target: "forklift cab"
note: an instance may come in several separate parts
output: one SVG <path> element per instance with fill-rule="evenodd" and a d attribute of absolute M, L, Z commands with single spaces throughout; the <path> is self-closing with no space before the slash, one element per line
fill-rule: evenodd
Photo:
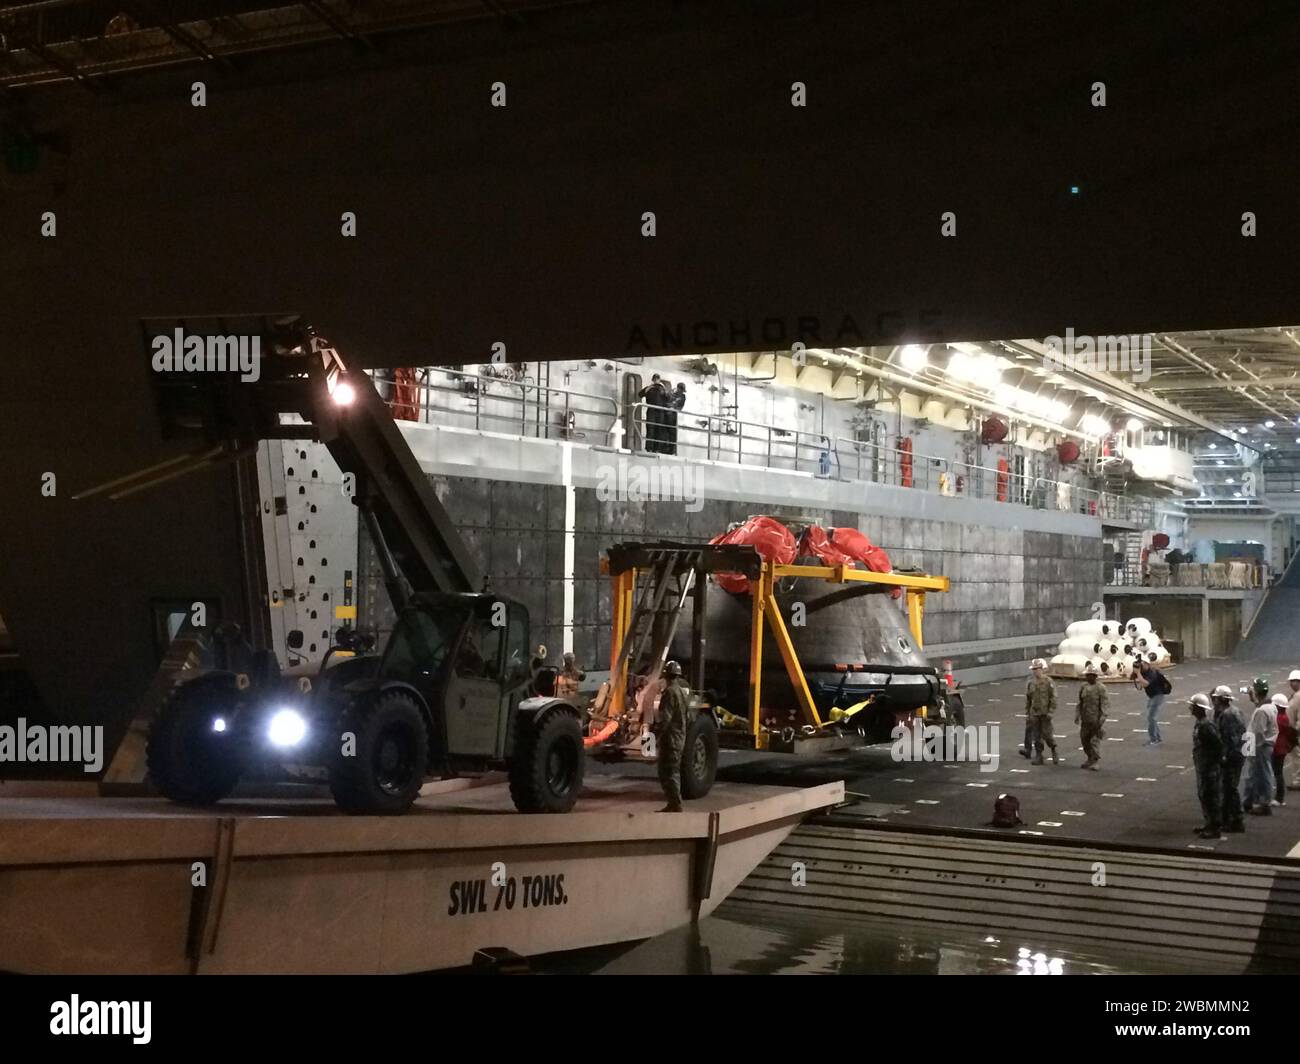
<path fill-rule="evenodd" d="M 504 759 L 507 751 L 507 726 L 520 702 L 529 692 L 529 619 L 525 606 L 493 595 L 424 593 L 415 595 L 393 629 L 379 669 L 379 685 L 403 684 L 413 688 L 430 710 L 432 754 Z"/>

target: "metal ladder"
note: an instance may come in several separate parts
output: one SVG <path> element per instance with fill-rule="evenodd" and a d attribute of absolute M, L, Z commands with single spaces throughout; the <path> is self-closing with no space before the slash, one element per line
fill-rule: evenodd
<path fill-rule="evenodd" d="M 658 678 L 676 630 L 681 610 L 694 586 L 695 574 L 702 557 L 701 550 L 652 550 L 649 555 L 649 577 L 638 590 L 636 602 L 619 655 L 615 676 L 633 675 L 644 662 L 649 670 L 646 674 L 651 683 Z M 667 624 L 656 623 L 662 618 L 667 619 Z"/>
<path fill-rule="evenodd" d="M 1125 584 L 1140 585 L 1142 581 L 1141 570 L 1142 566 L 1142 532 L 1125 532 L 1124 557 L 1124 570 L 1123 579 Z"/>

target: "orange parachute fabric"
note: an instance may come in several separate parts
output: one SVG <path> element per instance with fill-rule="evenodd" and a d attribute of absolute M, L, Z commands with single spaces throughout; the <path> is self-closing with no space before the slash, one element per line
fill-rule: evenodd
<path fill-rule="evenodd" d="M 892 565 L 886 551 L 875 545 L 862 533 L 855 529 L 843 527 L 832 529 L 829 534 L 820 526 L 809 526 L 804 532 L 800 554 L 812 553 L 828 566 L 850 565 L 854 567 L 861 566 L 871 571 L 884 573 L 892 572 Z M 896 587 L 892 591 L 893 597 L 898 597 L 902 590 Z"/>
<path fill-rule="evenodd" d="M 733 530 L 712 539 L 711 544 L 750 544 L 765 559 L 781 564 L 791 564 L 798 555 L 812 555 L 828 566 L 849 565 L 883 573 L 892 572 L 892 566 L 888 554 L 859 531 L 851 528 L 835 528 L 828 532 L 819 526 L 808 526 L 798 542 L 785 525 L 769 517 L 755 517 Z M 733 573 L 718 573 L 714 577 L 721 588 L 734 593 L 749 593 L 749 582 L 745 576 Z M 894 588 L 892 594 L 897 597 L 901 589 Z"/>
<path fill-rule="evenodd" d="M 786 526 L 772 518 L 760 516 L 751 518 L 737 528 L 713 538 L 710 544 L 751 544 L 763 558 L 782 564 L 790 564 L 796 556 L 797 543 L 794 536 Z M 749 580 L 739 573 L 717 573 L 715 579 L 719 586 L 732 593 L 749 593 Z"/>

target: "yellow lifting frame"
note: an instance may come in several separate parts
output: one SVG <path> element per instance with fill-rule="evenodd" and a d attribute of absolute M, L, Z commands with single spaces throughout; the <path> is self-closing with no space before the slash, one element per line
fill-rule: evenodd
<path fill-rule="evenodd" d="M 863 582 L 901 588 L 905 591 L 909 626 L 918 649 L 923 649 L 923 622 L 926 591 L 947 592 L 950 588 L 949 578 L 864 571 L 845 566 L 782 565 L 765 560 L 751 588 L 752 607 L 751 616 L 749 680 L 749 721 L 755 749 L 767 748 L 767 735 L 761 728 L 761 704 L 764 619 L 770 627 L 804 718 L 819 729 L 824 726 L 817 709 L 796 651 L 775 598 L 775 583 L 781 577 L 799 577 L 825 580 L 834 583 Z M 623 713 L 628 664 L 624 661 L 619 676 L 619 651 L 630 627 L 634 606 L 636 568 L 612 576 L 612 615 L 610 716 Z"/>
<path fill-rule="evenodd" d="M 620 716 L 624 709 L 628 663 L 624 661 L 620 664 L 620 651 L 631 624 L 634 607 L 635 581 L 637 569 L 631 569 L 611 576 L 613 634 L 610 651 L 610 687 L 608 709 L 608 716 Z"/>
<path fill-rule="evenodd" d="M 819 579 L 835 583 L 862 582 L 903 588 L 907 598 L 909 626 L 919 650 L 923 647 L 924 594 L 928 591 L 947 592 L 950 587 L 949 578 L 863 571 L 846 566 L 818 566 L 777 564 L 764 560 L 753 596 L 750 663 L 750 725 L 756 748 L 766 748 L 766 734 L 761 732 L 761 692 L 763 617 L 770 625 L 802 714 L 817 730 L 824 726 L 817 709 L 796 651 L 777 604 L 774 593 L 776 580 L 786 576 Z"/>

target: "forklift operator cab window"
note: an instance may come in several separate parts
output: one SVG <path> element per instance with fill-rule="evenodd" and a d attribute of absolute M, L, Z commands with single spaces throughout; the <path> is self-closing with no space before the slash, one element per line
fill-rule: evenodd
<path fill-rule="evenodd" d="M 502 629 L 493 626 L 483 617 L 475 617 L 467 629 L 457 657 L 455 671 L 457 676 L 467 678 L 498 679 Z"/>
<path fill-rule="evenodd" d="M 392 634 L 384 657 L 382 674 L 389 677 L 411 679 L 421 672 L 436 672 L 442 665 L 464 619 L 463 613 L 450 611 L 439 612 L 436 616 L 423 609 L 411 609 L 400 618 Z"/>
<path fill-rule="evenodd" d="M 507 686 L 512 688 L 528 680 L 530 655 L 528 615 L 524 607 L 516 604 L 510 607 L 508 623 L 506 652 L 507 656 L 504 679 Z"/>

